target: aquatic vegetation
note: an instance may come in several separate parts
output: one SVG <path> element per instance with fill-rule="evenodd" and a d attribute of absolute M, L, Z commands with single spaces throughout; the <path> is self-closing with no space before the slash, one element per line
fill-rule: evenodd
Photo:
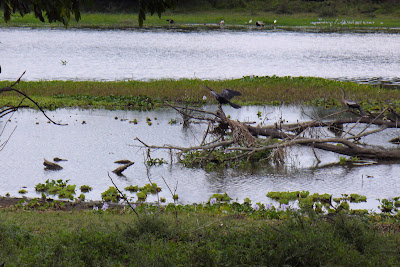
<path fill-rule="evenodd" d="M 121 197 L 121 196 L 118 191 L 117 188 L 110 186 L 107 190 L 101 193 L 101 198 L 106 202 L 113 202 L 117 203 L 120 201 Z"/>
<path fill-rule="evenodd" d="M 64 107 L 75 107 L 146 110 L 163 107 L 162 99 L 177 103 L 201 104 L 208 103 L 214 103 L 212 99 L 202 100 L 205 91 L 197 90 L 204 85 L 204 81 L 199 79 L 189 79 L 169 80 L 100 82 L 94 81 L 53 81 L 21 82 L 17 87 L 22 91 L 38 99 L 41 106 L 47 109 L 52 109 Z M 218 90 L 229 88 L 243 92 L 239 105 L 260 105 L 271 104 L 275 105 L 288 104 L 308 104 L 327 107 L 341 107 L 338 86 L 345 88 L 347 93 L 359 101 L 364 110 L 370 110 L 376 107 L 381 109 L 391 103 L 394 109 L 400 107 L 400 102 L 394 99 L 400 99 L 400 91 L 381 88 L 377 91 L 375 86 L 348 82 L 342 82 L 320 78 L 306 77 L 284 77 L 272 76 L 254 77 L 246 76 L 242 78 L 219 81 L 207 81 L 207 85 Z M 0 104 L 12 105 L 18 105 L 20 97 L 4 95 L 0 100 Z M 0 81 L 0 88 L 8 85 L 6 81 Z"/>
<path fill-rule="evenodd" d="M 398 209 L 400 206 L 400 197 L 393 197 L 395 198 L 390 198 L 378 199 L 378 200 L 380 204 L 378 207 L 382 212 L 387 213 L 397 213 Z"/>
<path fill-rule="evenodd" d="M 146 162 L 147 165 L 150 166 L 158 166 L 162 165 L 167 164 L 167 161 L 164 160 L 164 158 L 149 158 Z"/>
<path fill-rule="evenodd" d="M 217 149 L 213 149 L 201 151 L 188 151 L 183 153 L 181 163 L 186 167 L 201 167 L 207 170 L 213 170 L 213 169 L 229 167 L 236 168 L 249 168 L 254 167 L 253 165 L 257 163 L 258 167 L 263 160 L 267 163 L 269 158 L 271 154 L 272 149 L 258 151 L 252 154 L 250 158 L 244 157 L 239 156 L 244 153 L 240 151 L 227 151 L 226 148 L 219 148 Z"/>
<path fill-rule="evenodd" d="M 65 207 L 65 203 L 61 201 L 55 200 L 48 201 L 48 200 L 43 201 L 36 198 L 28 200 L 23 199 L 18 202 L 15 206 L 15 208 L 17 208 L 25 210 L 57 210 L 62 209 Z"/>
<path fill-rule="evenodd" d="M 86 193 L 86 192 L 90 192 L 92 189 L 93 188 L 88 185 L 83 185 L 80 187 L 80 191 Z"/>
<path fill-rule="evenodd" d="M 135 192 L 139 191 L 139 187 L 136 185 L 137 186 L 130 185 L 126 187 L 125 186 L 125 190 L 131 192 Z"/>
<path fill-rule="evenodd" d="M 125 190 L 131 192 L 131 193 L 136 192 L 136 194 L 138 198 L 138 200 L 143 201 L 145 201 L 146 200 L 149 193 L 154 194 L 156 194 L 162 190 L 160 187 L 158 187 L 156 183 L 151 183 L 153 184 L 146 184 L 145 186 L 141 187 L 140 187 L 137 185 L 130 185 L 126 187 L 125 186 Z"/>
<path fill-rule="evenodd" d="M 139 201 L 145 201 L 147 197 L 147 192 L 145 191 L 140 191 L 136 193 L 137 197 Z"/>
<path fill-rule="evenodd" d="M 209 199 L 208 203 L 210 203 L 210 205 L 214 204 L 218 202 L 229 202 L 233 199 L 229 197 L 227 193 L 223 193 L 225 194 L 213 194 Z"/>
<path fill-rule="evenodd" d="M 177 124 L 177 120 L 175 119 L 170 119 L 170 121 L 168 123 L 171 125 Z"/>
<path fill-rule="evenodd" d="M 268 192 L 266 196 L 279 202 L 282 209 L 282 205 L 287 205 L 291 202 L 293 203 L 297 203 L 300 209 L 304 211 L 309 211 L 311 210 L 317 213 L 338 213 L 343 211 L 350 212 L 350 207 L 349 203 L 355 203 L 366 202 L 367 198 L 364 196 L 356 194 L 342 194 L 342 197 L 333 198 L 331 194 L 321 194 L 317 193 L 311 194 L 307 191 L 295 191 L 291 192 Z"/>
<path fill-rule="evenodd" d="M 28 191 L 24 189 L 22 189 L 17 192 L 20 194 L 24 194 L 28 193 Z"/>
<path fill-rule="evenodd" d="M 64 181 L 61 179 L 56 181 L 54 180 L 48 180 L 47 179 L 45 183 L 40 183 L 35 186 L 35 190 L 38 192 L 42 192 L 46 195 L 56 195 L 60 198 L 64 198 L 72 200 L 74 199 L 76 185 L 70 185 L 68 184 L 69 180 Z"/>

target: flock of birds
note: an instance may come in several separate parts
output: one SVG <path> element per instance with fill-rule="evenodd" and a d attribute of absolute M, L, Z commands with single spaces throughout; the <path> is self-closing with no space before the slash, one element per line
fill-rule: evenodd
<path fill-rule="evenodd" d="M 204 86 L 208 89 L 218 102 L 221 108 L 222 103 L 223 104 L 228 104 L 234 108 L 237 109 L 241 108 L 241 106 L 230 101 L 234 96 L 239 96 L 243 95 L 239 92 L 231 89 L 223 89 L 221 93 L 217 93 L 207 86 Z M 359 110 L 359 111 L 362 116 L 366 116 L 365 112 L 362 109 L 360 105 L 356 102 L 345 98 L 345 93 L 344 89 L 340 87 L 342 94 L 341 103 L 349 109 L 355 109 Z M 203 96 L 203 100 L 206 100 L 206 96 Z"/>

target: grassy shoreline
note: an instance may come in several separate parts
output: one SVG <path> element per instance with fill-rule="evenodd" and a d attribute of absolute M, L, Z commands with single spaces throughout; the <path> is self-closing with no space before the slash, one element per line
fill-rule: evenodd
<path fill-rule="evenodd" d="M 339 87 L 346 89 L 348 99 L 359 101 L 366 110 L 375 110 L 390 104 L 396 108 L 400 107 L 400 91 L 391 89 L 379 88 L 375 86 L 350 82 L 343 82 L 320 78 L 306 77 L 267 77 L 244 77 L 240 79 L 222 80 L 223 81 L 192 79 L 170 80 L 101 82 L 93 81 L 33 81 L 27 82 L 23 81 L 15 87 L 29 95 L 43 107 L 49 109 L 72 107 L 102 108 L 113 109 L 140 109 L 144 110 L 161 107 L 163 100 L 179 103 L 197 104 L 216 103 L 204 86 L 204 84 L 218 91 L 224 88 L 230 88 L 242 92 L 242 96 L 234 100 L 240 104 L 245 105 L 266 105 L 301 104 L 330 107 L 339 107 L 341 95 Z M 14 93 L 1 94 L 0 105 L 17 105 L 22 98 Z M 0 88 L 10 85 L 12 81 L 0 81 Z M 203 100 L 204 94 L 208 99 Z M 29 100 L 23 103 L 29 104 Z"/>
<path fill-rule="evenodd" d="M 400 20 L 395 16 L 388 14 L 383 14 L 371 16 L 360 14 L 355 16 L 343 15 L 339 15 L 332 17 L 322 17 L 317 14 L 310 13 L 298 14 L 279 14 L 267 12 L 258 12 L 222 10 L 212 11 L 201 11 L 181 13 L 177 12 L 167 12 L 163 14 L 161 18 L 155 15 L 147 17 L 143 28 L 139 28 L 137 21 L 137 14 L 120 13 L 116 14 L 104 13 L 83 13 L 80 22 L 71 21 L 69 28 L 96 29 L 130 29 L 134 30 L 157 29 L 198 30 L 278 30 L 301 31 L 332 32 L 354 31 L 365 32 L 387 32 L 400 33 Z M 23 17 L 16 13 L 7 24 L 0 19 L 0 27 L 65 28 L 61 23 L 43 23 L 39 21 L 31 14 L 27 14 Z M 266 27 L 257 27 L 253 24 L 257 21 L 263 21 Z M 172 19 L 176 22 L 172 25 L 165 19 Z M 223 26 L 217 24 L 222 20 L 226 21 Z M 248 23 L 251 18 L 252 23 Z M 275 25 L 274 20 L 278 20 Z"/>
<path fill-rule="evenodd" d="M 170 266 L 180 265 L 189 266 L 235 266 L 239 265 L 290 266 L 398 266 L 400 259 L 398 245 L 400 241 L 398 217 L 375 215 L 348 216 L 341 214 L 329 217 L 311 213 L 303 215 L 295 211 L 280 212 L 277 218 L 271 219 L 264 210 L 254 211 L 250 206 L 229 214 L 223 213 L 223 205 L 217 204 L 211 206 L 202 206 L 178 207 L 177 212 L 172 205 L 168 208 L 146 207 L 136 216 L 131 212 L 111 209 L 99 210 L 63 212 L 59 211 L 41 211 L 0 209 L 0 257 L 5 266 Z"/>

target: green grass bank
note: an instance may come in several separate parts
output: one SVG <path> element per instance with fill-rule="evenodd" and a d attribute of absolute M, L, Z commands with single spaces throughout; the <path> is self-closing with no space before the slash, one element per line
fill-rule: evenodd
<path fill-rule="evenodd" d="M 332 32 L 341 31 L 374 31 L 399 32 L 400 24 L 400 20 L 398 15 L 382 13 L 373 16 L 363 13 L 328 16 L 315 13 L 278 13 L 259 11 L 222 9 L 224 10 L 216 10 L 173 12 L 169 11 L 163 14 L 161 18 L 155 15 L 146 17 L 143 29 L 152 29 L 157 28 L 187 30 L 268 30 L 312 31 Z M 135 13 L 83 13 L 80 22 L 71 21 L 68 27 L 73 28 L 110 29 L 139 29 L 137 21 L 138 17 Z M 42 23 L 31 14 L 27 14 L 23 17 L 16 13 L 7 24 L 0 19 L 0 27 L 65 27 L 60 23 Z M 265 23 L 265 27 L 255 27 L 255 21 L 261 21 Z M 221 20 L 225 20 L 223 26 L 218 25 Z M 173 19 L 175 24 L 172 24 L 166 19 Z M 274 25 L 274 20 L 278 21 Z"/>
<path fill-rule="evenodd" d="M 0 260 L 7 266 L 177 266 L 242 266 L 246 265 L 259 266 L 399 266 L 400 262 L 399 246 L 400 242 L 398 218 L 378 215 L 348 216 L 340 214 L 328 217 L 314 214 L 302 215 L 295 211 L 281 212 L 273 218 L 268 215 L 273 213 L 249 208 L 227 213 L 222 212 L 224 205 L 216 204 L 211 207 L 195 206 L 177 206 L 177 213 L 172 205 L 163 208 L 147 206 L 139 212 L 139 218 L 133 212 L 117 210 L 95 210 L 62 212 L 58 211 L 41 211 L 6 209 L 0 210 Z"/>
<path fill-rule="evenodd" d="M 47 109 L 70 107 L 104 108 L 111 109 L 132 109 L 145 110 L 163 106 L 162 100 L 178 103 L 196 104 L 217 103 L 204 86 L 207 85 L 218 92 L 225 88 L 230 88 L 242 92 L 242 96 L 235 98 L 235 102 L 244 105 L 262 105 L 303 104 L 330 107 L 339 107 L 341 96 L 340 86 L 345 89 L 347 98 L 361 103 L 365 110 L 378 110 L 389 104 L 396 108 L 400 106 L 400 90 L 381 88 L 371 85 L 337 81 L 319 78 L 305 77 L 284 77 L 244 77 L 240 79 L 224 80 L 220 81 L 193 79 L 144 81 L 119 81 L 107 82 L 85 81 L 50 81 L 20 82 L 15 88 L 24 92 L 30 96 L 42 106 Z M 21 96 L 14 93 L 3 93 L 0 99 L 0 105 L 17 105 L 21 100 Z M 12 81 L 0 81 L 0 88 L 10 85 Z M 32 104 L 25 100 L 24 104 Z M 203 100 L 204 94 L 208 99 Z"/>

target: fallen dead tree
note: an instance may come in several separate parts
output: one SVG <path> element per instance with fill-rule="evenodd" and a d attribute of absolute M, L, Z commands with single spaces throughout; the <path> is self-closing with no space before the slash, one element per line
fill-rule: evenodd
<path fill-rule="evenodd" d="M 142 139 L 136 138 L 147 151 L 148 158 L 152 149 L 167 149 L 176 152 L 178 160 L 184 163 L 191 160 L 199 165 L 229 163 L 241 161 L 245 163 L 272 160 L 280 164 L 284 159 L 286 148 L 293 146 L 307 146 L 313 149 L 318 149 L 359 158 L 392 160 L 400 159 L 400 150 L 394 147 L 385 148 L 359 141 L 366 137 L 380 133 L 390 128 L 400 128 L 400 117 L 392 108 L 387 108 L 378 114 L 370 114 L 363 116 L 353 111 L 354 117 L 339 117 L 351 110 L 345 110 L 331 114 L 320 119 L 315 119 L 308 121 L 288 124 L 277 122 L 267 125 L 255 125 L 250 122 L 243 122 L 231 120 L 224 112 L 221 106 L 215 113 L 192 108 L 176 106 L 166 104 L 179 112 L 186 120 L 186 124 L 190 121 L 208 123 L 208 126 L 199 145 L 188 147 L 170 145 L 156 146 L 145 143 Z"/>

